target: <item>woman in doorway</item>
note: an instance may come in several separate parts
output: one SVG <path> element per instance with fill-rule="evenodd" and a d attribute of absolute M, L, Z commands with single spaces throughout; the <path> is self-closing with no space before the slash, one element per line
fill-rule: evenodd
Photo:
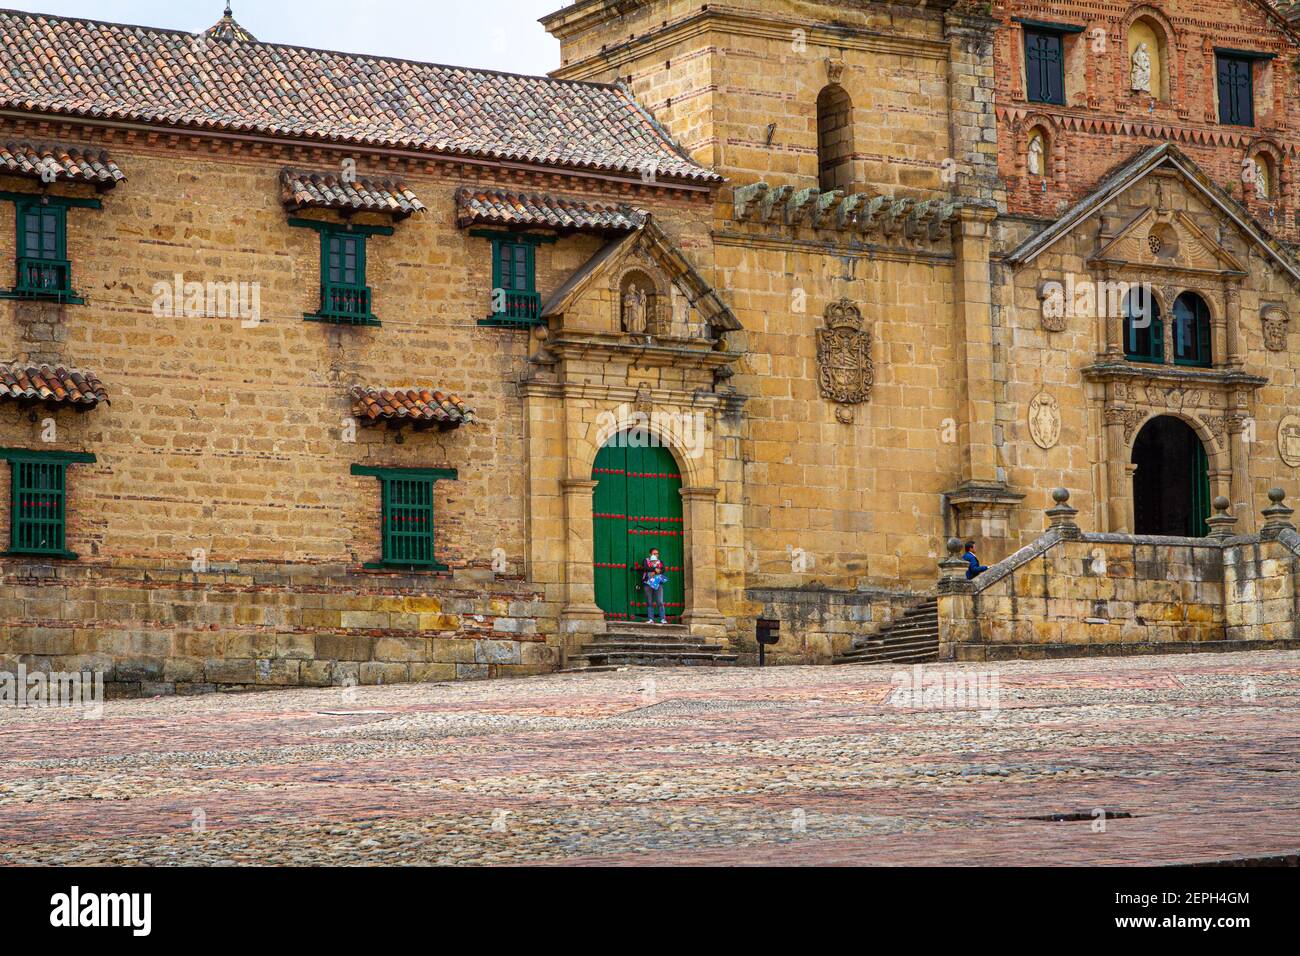
<path fill-rule="evenodd" d="M 643 591 L 646 596 L 648 623 L 662 625 L 667 624 L 664 591 L 667 580 L 664 566 L 660 558 L 660 551 L 653 548 L 641 566 Z M 656 605 L 658 609 L 658 621 L 655 618 Z"/>

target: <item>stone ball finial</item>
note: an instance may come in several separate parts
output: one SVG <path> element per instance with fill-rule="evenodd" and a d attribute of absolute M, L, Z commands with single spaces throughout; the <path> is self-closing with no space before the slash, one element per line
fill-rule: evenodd
<path fill-rule="evenodd" d="M 961 554 L 964 548 L 964 543 L 961 538 L 951 537 L 947 541 L 947 549 L 950 555 L 956 556 Z"/>
<path fill-rule="evenodd" d="M 1284 489 L 1275 487 L 1270 489 L 1268 492 L 1268 499 L 1274 504 L 1280 504 L 1286 499 L 1286 493 Z"/>
<path fill-rule="evenodd" d="M 1070 499 L 1070 491 L 1065 488 L 1058 488 L 1053 490 L 1052 495 L 1053 500 L 1058 504 L 1062 505 L 1068 503 Z"/>
<path fill-rule="evenodd" d="M 1212 501 L 1213 506 L 1216 511 L 1226 513 L 1230 507 L 1230 502 L 1228 498 L 1224 496 L 1218 496 Z"/>

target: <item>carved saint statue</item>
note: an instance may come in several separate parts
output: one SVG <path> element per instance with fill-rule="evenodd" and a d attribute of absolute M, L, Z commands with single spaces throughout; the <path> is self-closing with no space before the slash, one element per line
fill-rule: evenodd
<path fill-rule="evenodd" d="M 1152 66 L 1150 54 L 1146 42 L 1140 42 L 1132 54 L 1131 79 L 1131 89 L 1135 92 L 1151 92 Z"/>
<path fill-rule="evenodd" d="M 644 290 L 640 286 L 632 285 L 624 296 L 622 310 L 623 326 L 625 331 L 632 334 L 645 334 L 648 326 L 648 298 Z"/>
<path fill-rule="evenodd" d="M 1253 158 L 1249 161 L 1253 164 L 1254 193 L 1257 199 L 1267 201 L 1270 197 L 1269 169 L 1267 165 L 1258 158 Z"/>
<path fill-rule="evenodd" d="M 1028 146 L 1027 167 L 1031 176 L 1044 176 L 1046 166 L 1044 141 L 1041 135 L 1035 134 L 1030 139 Z"/>

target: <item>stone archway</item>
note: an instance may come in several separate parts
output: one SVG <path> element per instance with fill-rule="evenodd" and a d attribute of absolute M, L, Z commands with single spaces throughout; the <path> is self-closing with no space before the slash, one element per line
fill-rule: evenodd
<path fill-rule="evenodd" d="M 1203 537 L 1208 533 L 1206 521 L 1210 514 L 1210 477 L 1208 452 L 1197 432 L 1182 419 L 1170 414 L 1154 417 L 1145 424 L 1135 439 L 1132 453 L 1134 534 Z"/>

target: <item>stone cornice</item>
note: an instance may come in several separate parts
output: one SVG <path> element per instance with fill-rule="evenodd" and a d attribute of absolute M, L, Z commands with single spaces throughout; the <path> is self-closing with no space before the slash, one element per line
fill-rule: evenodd
<path fill-rule="evenodd" d="M 614 359 L 636 365 L 647 359 L 651 365 L 707 369 L 715 369 L 735 362 L 742 358 L 742 353 L 713 348 L 711 343 L 694 341 L 689 344 L 678 344 L 661 339 L 652 339 L 649 343 L 633 341 L 629 336 L 589 335 L 560 333 L 548 342 L 548 348 L 561 359 L 578 360 L 591 358 Z"/>
<path fill-rule="evenodd" d="M 1268 384 L 1269 378 L 1249 374 L 1239 370 L 1202 369 L 1167 365 L 1151 365 L 1123 362 L 1099 362 L 1081 369 L 1081 373 L 1086 380 L 1094 382 L 1130 381 L 1154 382 L 1171 385 L 1191 385 L 1235 390 L 1242 389 L 1254 391 Z"/>

